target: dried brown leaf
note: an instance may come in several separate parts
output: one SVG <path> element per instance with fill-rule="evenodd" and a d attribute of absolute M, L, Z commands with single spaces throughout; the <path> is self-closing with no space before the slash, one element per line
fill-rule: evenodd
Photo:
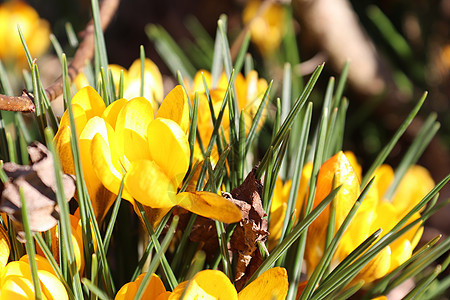
<path fill-rule="evenodd" d="M 53 159 L 52 155 L 46 147 L 40 143 L 36 142 L 27 147 L 30 157 L 31 165 L 24 166 L 13 163 L 4 163 L 3 169 L 10 180 L 0 187 L 1 193 L 0 211 L 6 212 L 13 222 L 18 233 L 18 238 L 23 240 L 24 235 L 22 221 L 20 192 L 19 189 L 22 189 L 27 203 L 29 224 L 32 231 L 45 231 L 55 226 L 59 218 L 59 209 L 57 205 L 56 194 L 56 180 L 53 167 Z M 63 182 L 66 199 L 67 202 L 72 198 L 75 192 L 75 179 L 72 175 L 63 174 Z"/>
<path fill-rule="evenodd" d="M 268 234 L 268 225 L 266 217 L 267 215 L 262 206 L 262 183 L 255 176 L 255 170 L 252 170 L 242 184 L 231 192 L 231 200 L 242 210 L 243 218 L 236 227 L 230 239 L 230 250 L 237 254 L 235 282 L 237 291 L 242 289 L 248 279 L 262 263 L 262 257 L 258 247 L 258 242 L 263 242 L 267 240 Z"/>

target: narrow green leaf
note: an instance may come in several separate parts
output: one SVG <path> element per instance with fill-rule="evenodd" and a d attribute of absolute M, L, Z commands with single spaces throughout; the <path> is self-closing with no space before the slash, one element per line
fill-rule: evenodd
<path fill-rule="evenodd" d="M 28 217 L 27 203 L 26 202 L 24 193 L 22 187 L 19 188 L 21 203 L 21 214 L 23 226 L 23 231 L 24 229 L 26 239 L 25 244 L 28 256 L 28 261 L 31 271 L 33 286 L 34 287 L 35 299 L 43 299 L 42 294 L 39 277 L 38 276 L 38 271 L 35 256 L 35 248 L 32 235 L 30 228 Z"/>
<path fill-rule="evenodd" d="M 330 192 L 330 193 L 316 208 L 294 227 L 292 231 L 288 234 L 284 240 L 272 250 L 272 252 L 262 264 L 258 268 L 248 281 L 246 285 L 247 285 L 255 279 L 265 271 L 269 269 L 292 245 L 308 227 L 320 214 L 325 208 L 333 199 L 340 188 L 337 188 Z"/>
<path fill-rule="evenodd" d="M 426 91 L 421 98 L 394 135 L 387 145 L 381 151 L 369 169 L 366 173 L 362 180 L 361 186 L 364 187 L 372 176 L 375 171 L 385 160 L 399 139 L 401 137 L 420 109 L 425 100 L 428 93 Z"/>
<path fill-rule="evenodd" d="M 149 283 L 150 279 L 152 275 L 156 270 L 160 262 L 169 245 L 172 240 L 177 225 L 179 220 L 179 216 L 175 215 L 172 220 L 171 224 L 161 245 L 155 256 L 152 260 L 149 267 L 147 272 L 142 281 L 137 291 L 134 299 L 138 300 L 141 299 L 148 283 Z"/>

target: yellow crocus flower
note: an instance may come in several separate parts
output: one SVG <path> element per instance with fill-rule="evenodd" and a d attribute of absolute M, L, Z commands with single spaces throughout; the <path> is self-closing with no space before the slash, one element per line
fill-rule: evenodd
<path fill-rule="evenodd" d="M 194 93 L 198 91 L 199 97 L 199 105 L 197 122 L 197 126 L 203 145 L 207 146 L 211 138 L 214 126 L 208 101 L 205 91 L 203 80 L 203 75 L 209 90 L 216 118 L 220 110 L 228 85 L 228 79 L 224 72 L 220 77 L 218 82 L 213 86 L 211 75 L 207 70 L 199 70 L 195 76 L 191 87 L 187 84 L 190 99 L 192 103 L 194 99 Z M 236 95 L 239 111 L 244 110 L 246 135 L 248 134 L 251 127 L 258 108 L 262 100 L 268 85 L 266 80 L 258 77 L 258 73 L 252 69 L 245 77 L 240 73 L 236 75 L 235 81 Z M 228 132 L 230 125 L 228 106 L 225 109 L 221 125 L 225 132 Z M 260 129 L 264 120 L 265 114 L 264 111 L 262 117 L 258 125 L 258 129 Z M 200 153 L 196 150 L 196 157 L 201 159 Z M 225 137 L 229 142 L 229 136 L 225 133 Z"/>
<path fill-rule="evenodd" d="M 391 167 L 383 164 L 375 173 L 375 181 L 346 231 L 341 239 L 331 265 L 336 265 L 343 259 L 371 234 L 379 228 L 383 229 L 382 236 L 390 231 L 408 212 L 413 206 L 419 202 L 435 184 L 425 169 L 419 166 L 412 166 L 400 183 L 393 199 L 384 199 L 383 196 L 394 178 L 394 173 Z M 359 177 L 344 153 L 340 152 L 323 164 L 319 172 L 314 207 L 331 191 L 333 180 L 336 186 L 343 185 L 336 197 L 336 231 L 339 227 L 360 193 L 359 184 Z M 384 249 L 360 271 L 355 280 L 363 279 L 367 283 L 383 277 L 410 257 L 421 236 L 423 229 L 419 223 Z M 328 223 L 329 210 L 327 207 L 322 214 L 312 223 L 308 230 L 305 258 L 307 263 L 309 274 L 314 270 L 323 254 Z M 417 213 L 411 217 L 409 223 L 417 219 L 421 216 Z M 354 165 L 357 161 L 352 159 Z M 361 168 L 357 164 L 356 168 Z"/>
<path fill-rule="evenodd" d="M 120 77 L 121 71 L 123 71 L 123 84 L 124 88 L 123 95 L 124 99 L 131 99 L 140 95 L 141 78 L 141 59 L 136 59 L 128 69 L 116 64 L 111 64 L 108 66 L 111 71 L 117 93 L 119 89 Z M 148 58 L 145 58 L 144 65 L 144 84 L 143 97 L 151 102 L 155 113 L 156 114 L 158 108 L 163 99 L 164 90 L 162 76 L 156 64 Z M 84 73 L 79 73 L 73 82 L 78 90 L 89 85 L 89 83 Z"/>
<path fill-rule="evenodd" d="M 5 268 L 0 273 L 0 299 L 34 299 L 35 295 L 33 286 L 32 277 L 27 254 L 18 261 L 13 261 L 7 264 Z M 67 291 L 64 286 L 59 280 L 49 262 L 42 256 L 37 255 L 35 256 L 43 299 L 53 299 L 61 300 L 68 299 Z"/>
<path fill-rule="evenodd" d="M 223 272 L 216 270 L 204 270 L 199 272 L 189 281 L 182 282 L 171 292 L 166 291 L 159 277 L 153 274 L 151 279 L 144 292 L 143 298 L 151 300 L 161 300 L 165 299 L 174 300 L 180 299 L 183 294 L 185 299 L 202 299 L 251 300 L 255 299 L 264 300 L 273 300 L 271 299 L 281 300 L 286 298 L 288 290 L 288 279 L 286 270 L 280 267 L 276 267 L 268 270 L 263 273 L 256 279 L 238 293 L 229 279 Z M 124 299 L 130 299 L 134 297 L 145 274 L 141 274 L 135 281 L 125 284 L 119 291 L 116 296 L 115 300 Z"/>
<path fill-rule="evenodd" d="M 163 283 L 157 275 L 153 274 L 145 289 L 142 295 L 142 299 L 155 300 L 160 300 L 167 299 L 170 294 L 165 288 Z M 121 288 L 117 293 L 114 299 L 117 300 L 121 300 L 134 299 L 134 298 L 141 283 L 146 274 L 145 272 L 137 277 L 135 281 L 128 283 L 121 287 Z"/>
<path fill-rule="evenodd" d="M 50 43 L 49 35 L 50 31 L 49 23 L 45 20 L 40 18 L 36 11 L 30 6 L 23 1 L 16 0 L 0 3 L 0 43 L 3 47 L 0 47 L 0 59 L 4 61 L 16 63 L 20 66 L 25 66 L 27 61 L 18 32 L 17 27 L 19 24 L 30 52 L 33 57 L 37 57 L 41 55 L 47 50 Z"/>
<path fill-rule="evenodd" d="M 119 99 L 107 107 L 96 91 L 90 87 L 83 88 L 72 99 L 84 176 L 97 218 L 102 219 L 118 194 L 123 176 L 125 181 L 122 197 L 132 203 L 136 201 L 155 210 L 148 216 L 155 225 L 174 206 L 178 205 L 194 213 L 228 223 L 238 222 L 241 218 L 240 210 L 231 202 L 216 194 L 205 192 L 186 192 L 178 193 L 177 191 L 188 169 L 190 154 L 189 145 L 186 134 L 189 126 L 189 112 L 187 96 L 182 87 L 177 85 L 166 97 L 157 113 L 155 119 L 151 102 L 141 96 L 130 100 Z M 56 146 L 60 153 L 64 171 L 68 173 L 73 169 L 73 161 L 70 154 L 70 128 L 66 111 L 61 121 L 59 130 L 55 137 Z"/>
<path fill-rule="evenodd" d="M 265 3 L 260 0 L 250 0 L 245 7 L 242 16 L 244 25 L 250 26 L 251 41 L 256 44 L 261 53 L 265 56 L 273 53 L 279 46 L 284 35 L 285 29 L 284 21 L 285 19 L 285 11 L 282 5 L 274 1 L 270 3 Z"/>

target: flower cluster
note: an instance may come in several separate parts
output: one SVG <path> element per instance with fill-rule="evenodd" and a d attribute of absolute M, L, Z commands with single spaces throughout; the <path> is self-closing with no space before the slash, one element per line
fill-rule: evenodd
<path fill-rule="evenodd" d="M 217 194 L 206 192 L 177 192 L 189 167 L 190 151 L 186 133 L 189 126 L 189 116 L 187 95 L 181 86 L 177 86 L 166 96 L 155 117 L 151 102 L 143 97 L 134 98 L 130 100 L 120 99 L 106 107 L 103 100 L 92 87 L 82 88 L 73 98 L 71 103 L 80 145 L 80 150 L 84 176 L 97 218 L 101 222 L 119 192 L 122 179 L 124 179 L 124 189 L 121 196 L 132 203 L 138 201 L 150 210 L 149 216 L 155 225 L 171 208 L 177 205 L 200 215 L 228 223 L 232 223 L 241 220 L 241 213 L 234 204 Z M 59 130 L 54 139 L 66 173 L 74 174 L 74 169 L 70 145 L 71 135 L 69 113 L 67 110 L 61 120 Z"/>

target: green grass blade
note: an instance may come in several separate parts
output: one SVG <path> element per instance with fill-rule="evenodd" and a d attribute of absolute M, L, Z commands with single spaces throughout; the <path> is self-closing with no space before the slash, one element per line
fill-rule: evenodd
<path fill-rule="evenodd" d="M 439 128 L 440 124 L 435 121 L 438 115 L 434 114 L 430 114 L 404 156 L 396 169 L 394 179 L 383 197 L 386 199 L 392 199 L 399 184 L 402 179 L 408 170 L 412 165 L 416 163 L 422 153 L 429 144 Z"/>
<path fill-rule="evenodd" d="M 269 269 L 292 245 L 308 227 L 320 214 L 325 208 L 332 200 L 335 196 L 339 189 L 339 187 L 330 192 L 330 194 L 309 214 L 300 222 L 296 225 L 293 229 L 280 244 L 273 249 L 271 254 L 267 258 L 259 267 L 247 282 L 247 285 L 255 279 L 265 271 Z"/>
<path fill-rule="evenodd" d="M 158 25 L 151 24 L 146 26 L 145 31 L 147 35 L 154 43 L 156 49 L 158 53 L 164 61 L 174 76 L 180 71 L 184 77 L 191 81 L 196 71 L 195 67 L 190 63 L 188 58 L 186 57 L 184 53 L 170 36 L 162 27 Z"/>
<path fill-rule="evenodd" d="M 95 284 L 93 282 L 86 278 L 84 278 L 80 281 L 91 291 L 92 294 L 96 295 L 99 299 L 104 300 L 110 300 L 111 298 Z"/>
<path fill-rule="evenodd" d="M 160 262 L 169 245 L 172 240 L 177 225 L 179 220 L 179 216 L 174 216 L 172 220 L 171 224 L 162 243 L 161 242 L 161 247 L 157 252 L 155 256 L 150 264 L 149 268 L 140 285 L 138 289 L 134 298 L 136 300 L 141 299 L 148 283 L 149 283 L 150 279 L 152 275 L 156 270 Z"/>
<path fill-rule="evenodd" d="M 36 261 L 35 256 L 35 248 L 32 235 L 30 228 L 28 217 L 27 203 L 26 202 L 24 193 L 22 187 L 19 188 L 21 203 L 21 214 L 23 226 L 23 229 L 25 233 L 26 239 L 25 243 L 26 249 L 28 256 L 28 261 L 31 271 L 33 287 L 34 287 L 35 299 L 43 299 L 42 294 Z"/>
<path fill-rule="evenodd" d="M 414 118 L 420 109 L 426 98 L 428 92 L 425 92 L 421 98 L 402 124 L 389 142 L 382 150 L 377 157 L 369 169 L 366 173 L 362 180 L 361 186 L 364 187 L 372 176 L 375 171 L 385 160 L 399 139 L 403 134 Z"/>

